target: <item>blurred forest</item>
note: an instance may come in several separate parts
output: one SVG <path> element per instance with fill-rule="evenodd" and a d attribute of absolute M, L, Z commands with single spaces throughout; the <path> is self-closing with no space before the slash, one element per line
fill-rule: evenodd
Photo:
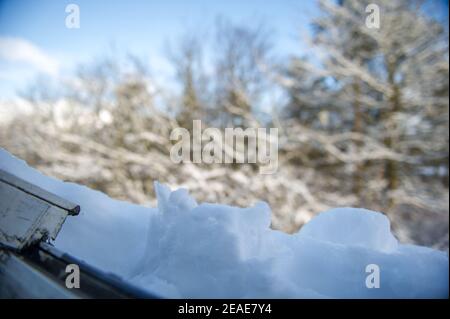
<path fill-rule="evenodd" d="M 24 94 L 36 112 L 18 117 L 0 126 L 0 145 L 46 174 L 101 190 L 113 197 L 138 203 L 154 203 L 153 181 L 158 180 L 173 187 L 187 187 L 197 200 L 247 206 L 258 200 L 267 201 L 273 210 L 272 227 L 288 232 L 296 231 L 315 214 L 332 207 L 343 206 L 363 207 L 384 212 L 391 218 L 396 236 L 403 241 L 448 250 L 449 206 L 449 73 L 448 30 L 423 12 L 417 1 L 387 0 L 377 1 L 382 8 L 380 29 L 368 29 L 364 23 L 368 1 L 319 1 L 322 13 L 312 26 L 312 34 L 298 39 L 311 49 L 311 54 L 285 57 L 275 55 L 272 50 L 274 38 L 263 24 L 249 27 L 235 24 L 224 18 L 219 19 L 207 41 L 199 34 L 187 33 L 168 49 L 167 56 L 176 73 L 177 89 L 158 84 L 148 62 L 130 54 L 125 62 L 108 55 L 80 67 L 70 80 L 62 79 L 57 88 L 49 87 L 39 78 Z M 277 127 L 279 131 L 279 166 L 276 174 L 260 175 L 255 164 L 173 164 L 168 156 L 173 143 L 169 138 L 172 129 L 181 126 L 190 129 L 194 119 L 201 119 L 205 127 Z"/>

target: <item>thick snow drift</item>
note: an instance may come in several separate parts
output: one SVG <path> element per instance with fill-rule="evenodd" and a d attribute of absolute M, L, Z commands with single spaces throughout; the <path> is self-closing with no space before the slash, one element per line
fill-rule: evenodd
<path fill-rule="evenodd" d="M 389 220 L 383 214 L 357 208 L 340 208 L 321 213 L 295 234 L 289 235 L 270 229 L 270 208 L 263 201 L 250 208 L 239 208 L 216 204 L 197 204 L 184 188 L 174 191 L 156 182 L 155 187 L 158 199 L 158 208 L 149 208 L 111 199 L 104 194 L 76 184 L 62 182 L 43 175 L 0 148 L 0 168 L 80 205 L 82 209 L 80 216 L 68 218 L 55 244 L 59 248 L 99 268 L 119 275 L 137 285 L 165 297 L 241 298 L 246 297 L 366 298 L 379 297 L 387 298 L 448 297 L 448 257 L 446 253 L 423 247 L 399 244 L 391 233 Z M 366 278 L 374 274 L 366 272 L 366 266 L 375 264 L 379 270 L 379 288 L 367 288 Z"/>

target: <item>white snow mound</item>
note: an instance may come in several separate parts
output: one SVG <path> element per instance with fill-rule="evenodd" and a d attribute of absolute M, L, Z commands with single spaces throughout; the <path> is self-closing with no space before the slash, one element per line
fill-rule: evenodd
<path fill-rule="evenodd" d="M 388 218 L 381 213 L 355 208 L 338 208 L 319 214 L 295 234 L 291 235 L 270 229 L 270 207 L 262 202 L 248 208 L 205 203 L 199 204 L 183 188 L 173 191 L 155 181 L 155 189 L 158 199 L 158 208 L 151 208 L 114 200 L 101 193 L 80 185 L 62 182 L 41 174 L 0 148 L 0 168 L 80 205 L 82 210 L 79 216 L 68 218 L 55 243 L 56 247 L 106 271 L 114 273 L 139 286 L 163 297 L 214 298 L 395 298 L 448 298 L 448 257 L 446 253 L 423 247 L 399 244 L 391 232 Z M 374 273 L 366 272 L 366 266 L 374 264 L 379 268 L 379 288 L 368 288 L 365 281 Z"/>
<path fill-rule="evenodd" d="M 360 208 L 337 208 L 332 210 L 318 215 L 302 228 L 299 235 L 322 241 L 351 246 L 358 246 L 380 251 L 391 252 L 398 248 L 398 242 L 391 232 L 389 219 L 383 214 Z"/>

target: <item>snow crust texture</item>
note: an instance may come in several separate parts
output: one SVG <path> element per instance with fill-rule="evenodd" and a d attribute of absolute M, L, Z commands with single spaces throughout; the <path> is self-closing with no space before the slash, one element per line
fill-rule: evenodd
<path fill-rule="evenodd" d="M 56 247 L 108 272 L 118 275 L 132 283 L 163 297 L 212 298 L 448 298 L 449 266 L 447 253 L 424 247 L 399 244 L 391 232 L 389 219 L 382 213 L 356 208 L 336 208 L 318 215 L 293 235 L 270 229 L 271 209 L 266 203 L 260 202 L 249 208 L 243 208 L 207 203 L 197 204 L 185 188 L 171 191 L 167 186 L 154 182 L 159 207 L 151 208 L 114 200 L 99 192 L 77 184 L 63 182 L 43 175 L 0 148 L 0 168 L 80 205 L 82 209 L 79 216 L 67 219 L 55 243 Z M 366 279 L 374 273 L 366 272 L 367 265 L 376 265 L 379 270 L 379 288 L 368 288 Z"/>

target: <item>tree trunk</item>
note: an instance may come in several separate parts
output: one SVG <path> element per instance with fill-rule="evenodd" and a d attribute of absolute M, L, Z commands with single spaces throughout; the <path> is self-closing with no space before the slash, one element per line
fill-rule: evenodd
<path fill-rule="evenodd" d="M 389 98 L 389 108 L 386 112 L 385 120 L 389 120 L 397 113 L 401 110 L 401 97 L 400 90 L 399 86 L 395 82 L 395 77 L 396 61 L 392 58 L 388 58 L 387 66 L 388 74 L 388 82 L 392 91 L 391 95 Z M 388 159 L 385 164 L 385 178 L 387 181 L 387 191 L 389 192 L 394 190 L 398 188 L 399 184 L 398 169 L 398 165 L 396 161 Z M 396 139 L 395 132 L 386 131 L 387 135 L 384 140 L 384 143 L 387 148 L 394 150 L 397 142 Z M 394 203 L 392 197 L 390 197 L 388 206 L 392 207 Z"/>
<path fill-rule="evenodd" d="M 360 82 L 359 84 L 356 79 L 353 84 L 354 98 L 353 111 L 354 115 L 353 124 L 353 132 L 363 134 L 363 118 L 361 107 L 360 97 L 361 93 Z M 363 188 L 363 175 L 365 166 L 364 163 L 357 163 L 355 170 L 353 174 L 353 193 L 359 197 L 361 196 L 361 191 Z M 358 150 L 361 146 L 361 142 L 357 140 L 356 146 Z"/>

